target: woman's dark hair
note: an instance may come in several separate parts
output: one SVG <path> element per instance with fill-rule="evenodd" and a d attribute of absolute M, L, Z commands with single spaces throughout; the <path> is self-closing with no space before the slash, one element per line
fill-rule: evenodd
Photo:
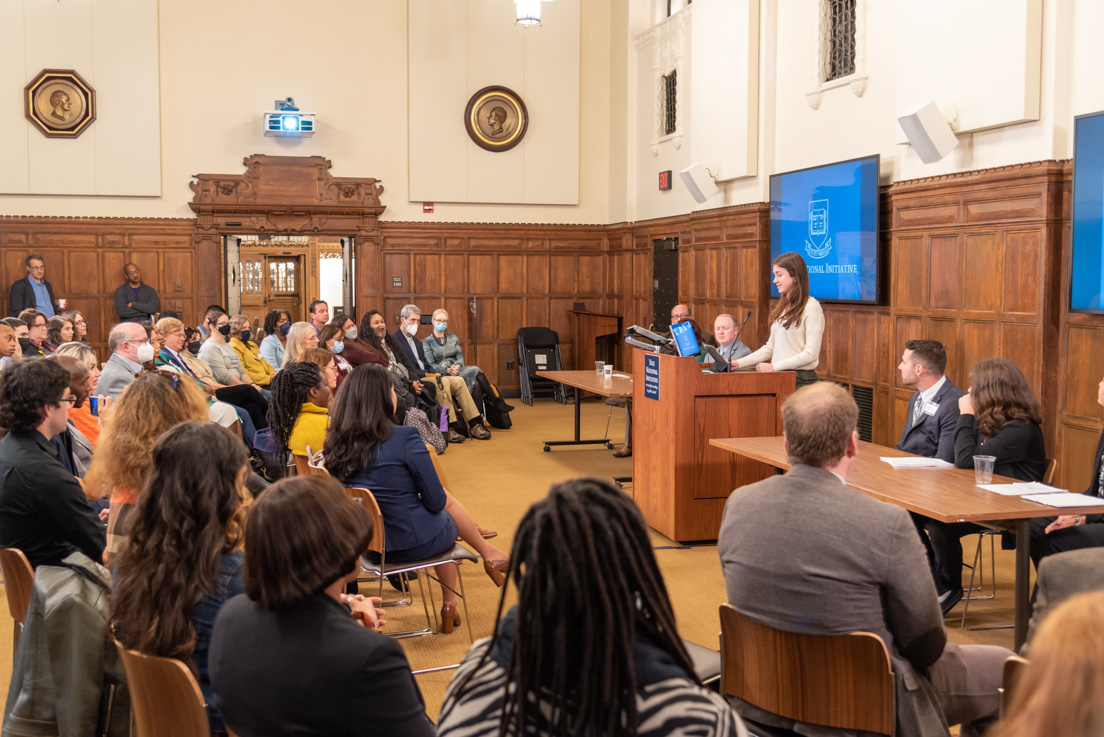
<path fill-rule="evenodd" d="M 153 448 L 153 463 L 130 523 L 129 540 L 118 559 L 111 602 L 111 620 L 116 638 L 127 647 L 148 654 L 190 661 L 197 638 L 191 612 L 203 599 L 214 593 L 218 584 L 222 555 L 238 550 L 243 538 L 246 509 L 238 484 L 248 460 L 244 444 L 227 441 L 225 430 L 215 425 L 191 421 L 178 424 L 163 434 Z"/>
<path fill-rule="evenodd" d="M 546 498 L 530 507 L 517 529 L 507 575 L 518 587 L 517 620 L 507 668 L 507 682 L 516 688 L 506 691 L 499 736 L 537 733 L 550 736 L 597 735 L 624 737 L 637 734 L 635 643 L 643 639 L 664 650 L 683 669 L 688 679 L 700 684 L 677 630 L 675 619 L 642 516 L 632 501 L 605 481 L 595 479 L 577 479 L 553 486 Z M 500 621 L 507 597 L 505 586 L 497 614 Z M 483 662 L 495 648 L 493 640 L 482 657 Z M 466 679 L 457 690 L 461 694 L 468 683 Z M 482 661 L 469 674 L 480 671 Z"/>
<path fill-rule="evenodd" d="M 25 360 L 8 367 L 0 376 L 0 427 L 10 432 L 33 430 L 44 421 L 44 416 L 40 410 L 46 405 L 59 402 L 70 384 L 70 373 L 55 361 Z"/>
<path fill-rule="evenodd" d="M 785 269 L 794 280 L 793 288 L 781 297 L 776 304 L 770 315 L 770 322 L 776 322 L 781 321 L 783 328 L 789 328 L 801 320 L 807 302 L 810 295 L 807 265 L 804 260 L 799 254 L 792 252 L 787 252 L 781 254 L 772 261 L 772 267 L 777 266 Z"/>
<path fill-rule="evenodd" d="M 384 346 L 384 341 L 391 336 L 387 335 L 384 339 L 380 338 L 371 327 L 371 321 L 373 316 L 383 314 L 374 309 L 367 312 L 363 317 L 358 331 L 358 335 L 354 342 L 358 343 L 361 346 L 385 356 L 387 355 L 387 351 Z"/>
<path fill-rule="evenodd" d="M 326 342 L 335 337 L 339 332 L 342 333 L 344 332 L 342 328 L 334 325 L 332 322 L 325 325 L 321 330 L 319 334 L 319 347 L 326 347 Z"/>
<path fill-rule="evenodd" d="M 243 581 L 245 593 L 267 611 L 287 610 L 324 591 L 326 587 L 354 570 L 360 556 L 367 551 L 373 530 L 372 521 L 364 507 L 350 500 L 336 480 L 325 476 L 308 476 L 283 479 L 268 487 L 251 509 L 246 526 L 245 563 Z"/>
<path fill-rule="evenodd" d="M 970 391 L 975 407 L 977 429 L 983 438 L 993 438 L 1008 423 L 1016 420 L 1029 421 L 1041 424 L 1042 420 L 1040 402 L 1021 371 L 1013 362 L 1001 358 L 991 358 L 978 363 L 970 372 Z"/>
<path fill-rule="evenodd" d="M 363 472 L 372 459 L 376 446 L 388 440 L 396 423 L 392 398 L 392 385 L 389 372 L 378 364 L 361 364 L 346 377 L 330 410 L 330 423 L 323 448 L 327 471 L 336 479 L 346 482 Z"/>
<path fill-rule="evenodd" d="M 272 377 L 270 385 L 271 397 L 266 415 L 273 438 L 284 451 L 288 450 L 289 439 L 303 404 L 308 401 L 310 391 L 325 381 L 322 370 L 313 363 L 297 361 L 288 364 Z"/>
<path fill-rule="evenodd" d="M 353 322 L 354 326 L 357 324 L 353 316 L 339 312 L 333 315 L 333 316 L 328 324 L 343 329 L 344 331 L 345 322 Z"/>
<path fill-rule="evenodd" d="M 281 315 L 286 316 L 289 322 L 292 320 L 289 312 L 284 310 L 272 310 L 265 317 L 263 325 L 263 330 L 266 336 L 274 334 L 278 332 L 277 325 Z"/>
<path fill-rule="evenodd" d="M 74 321 L 71 319 L 56 316 L 49 319 L 47 333 L 47 342 L 56 348 L 64 342 L 61 336 L 61 331 L 64 327 L 65 323 L 69 322 L 74 332 L 74 337 L 76 337 L 76 329 Z"/>

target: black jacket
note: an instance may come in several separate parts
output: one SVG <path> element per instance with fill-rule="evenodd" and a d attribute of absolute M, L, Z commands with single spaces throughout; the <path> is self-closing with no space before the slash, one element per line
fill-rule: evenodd
<path fill-rule="evenodd" d="M 9 312 L 11 317 L 18 317 L 19 313 L 28 308 L 37 308 L 33 289 L 29 281 L 29 277 L 25 277 L 14 282 L 11 287 L 9 299 Z M 56 314 L 60 313 L 52 287 L 49 281 L 43 280 L 43 283 L 47 290 L 51 304 Z"/>
<path fill-rule="evenodd" d="M 1002 427 L 993 438 L 981 439 L 976 427 L 976 419 L 974 414 L 964 414 L 959 417 L 955 430 L 955 465 L 959 468 L 974 469 L 973 455 L 987 455 L 995 457 L 994 474 L 1013 478 L 1023 481 L 1038 481 L 1042 479 L 1047 463 L 1044 438 L 1038 423 L 1015 420 Z"/>
<path fill-rule="evenodd" d="M 429 368 L 430 364 L 425 355 L 422 342 L 415 338 L 413 342 L 417 353 L 412 352 L 405 334 L 401 329 L 390 335 L 400 348 L 401 355 L 397 356 L 407 368 L 410 373 L 411 379 L 421 381 L 425 376 L 426 370 L 418 365 L 419 358 L 424 366 Z"/>
<path fill-rule="evenodd" d="M 40 433 L 34 430 L 9 433 L 0 443 L 0 547 L 12 547 L 21 549 L 33 567 L 44 565 L 58 566 L 66 556 L 78 550 L 96 561 L 101 561 L 106 542 L 106 533 L 96 514 L 87 502 L 81 486 L 73 475 L 65 469 L 58 459 L 57 448 Z"/>
<path fill-rule="evenodd" d="M 215 622 L 208 657 L 208 667 L 216 703 L 229 728 L 242 737 L 268 737 L 272 735 L 335 737 L 362 735 L 397 737 L 432 737 L 436 730 L 426 715 L 422 698 L 402 649 L 396 641 L 361 626 L 344 606 L 323 593 L 288 611 L 269 612 L 243 594 L 233 597 L 221 608 Z"/>
<path fill-rule="evenodd" d="M 957 400 L 965 393 L 948 379 L 934 396 L 930 404 L 937 404 L 937 409 L 931 414 L 922 413 L 919 421 L 914 426 L 912 416 L 914 407 L 920 392 L 914 392 L 908 403 L 906 422 L 896 449 L 927 457 L 939 458 L 952 464 L 955 460 L 955 427 L 960 414 Z"/>
<path fill-rule="evenodd" d="M 158 295 L 154 288 L 143 283 L 139 287 L 138 297 L 135 298 L 133 289 L 129 283 L 124 283 L 115 290 L 114 296 L 115 308 L 121 322 L 139 322 L 147 320 L 152 320 L 152 316 L 160 311 Z M 132 306 L 128 307 L 129 302 Z"/>

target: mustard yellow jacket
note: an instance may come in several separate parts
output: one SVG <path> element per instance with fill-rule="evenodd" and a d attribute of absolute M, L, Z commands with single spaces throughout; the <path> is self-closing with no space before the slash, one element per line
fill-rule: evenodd
<path fill-rule="evenodd" d="M 245 371 L 257 385 L 268 387 L 272 377 L 276 372 L 259 353 L 259 349 L 252 341 L 248 346 L 237 338 L 230 338 L 230 344 L 237 354 Z"/>

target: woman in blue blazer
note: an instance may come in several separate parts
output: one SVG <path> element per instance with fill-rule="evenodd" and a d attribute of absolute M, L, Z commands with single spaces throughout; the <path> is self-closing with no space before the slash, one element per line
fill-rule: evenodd
<path fill-rule="evenodd" d="M 324 446 L 325 464 L 328 472 L 346 486 L 367 488 L 373 493 L 380 507 L 385 525 L 388 562 L 409 562 L 434 557 L 451 549 L 458 535 L 483 557 L 486 572 L 498 586 L 502 585 L 509 555 L 485 540 L 467 509 L 442 487 L 424 443 L 415 428 L 395 424 L 396 397 L 387 370 L 376 364 L 363 364 L 348 375 L 330 409 L 330 423 Z M 456 602 L 456 572 L 454 564 L 445 564 L 435 568 L 442 585 L 442 632 L 447 633 L 460 623 Z"/>

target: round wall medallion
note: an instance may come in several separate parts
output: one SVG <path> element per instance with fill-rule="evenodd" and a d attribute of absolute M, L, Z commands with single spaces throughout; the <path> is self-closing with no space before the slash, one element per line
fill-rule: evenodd
<path fill-rule="evenodd" d="M 506 151 L 517 145 L 526 134 L 528 123 L 528 115 L 525 105 L 519 96 L 510 89 L 500 86 L 489 86 L 478 91 L 470 98 L 465 111 L 465 127 L 472 140 L 483 149 L 494 152 Z"/>
<path fill-rule="evenodd" d="M 25 115 L 46 137 L 75 138 L 82 134 L 96 118 L 95 90 L 75 70 L 44 69 L 24 89 Z"/>

